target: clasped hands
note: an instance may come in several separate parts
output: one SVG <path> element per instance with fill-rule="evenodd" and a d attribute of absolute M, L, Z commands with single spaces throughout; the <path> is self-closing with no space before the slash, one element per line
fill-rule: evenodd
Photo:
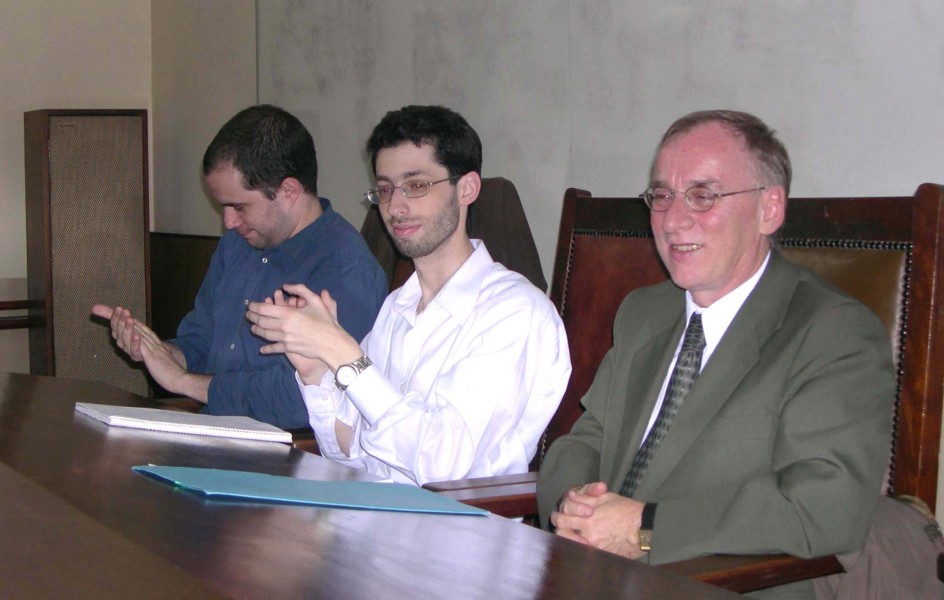
<path fill-rule="evenodd" d="M 558 510 L 551 514 L 550 519 L 559 536 L 633 559 L 639 558 L 645 554 L 639 547 L 639 532 L 644 504 L 635 500 L 607 491 L 607 485 L 603 482 L 594 482 L 573 488 L 567 492 L 558 504 Z"/>
<path fill-rule="evenodd" d="M 355 360 L 362 355 L 360 345 L 338 324 L 336 303 L 326 290 L 318 294 L 301 284 L 286 284 L 263 302 L 250 302 L 246 317 L 252 324 L 252 333 L 272 342 L 259 350 L 264 354 L 285 353 L 297 371 L 303 384 L 318 384 L 328 370 L 335 371 L 338 366 Z"/>

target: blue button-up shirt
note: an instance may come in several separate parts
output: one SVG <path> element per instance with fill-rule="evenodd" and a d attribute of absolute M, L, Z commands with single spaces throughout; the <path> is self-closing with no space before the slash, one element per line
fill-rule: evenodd
<path fill-rule="evenodd" d="M 251 247 L 233 230 L 222 236 L 195 301 L 194 309 L 180 322 L 176 338 L 168 341 L 179 347 L 185 356 L 188 371 L 213 375 L 209 388 L 207 413 L 219 415 L 244 415 L 285 428 L 308 426 L 308 414 L 294 378 L 294 369 L 284 355 L 261 355 L 258 349 L 268 342 L 250 333 L 251 323 L 245 318 L 248 302 L 265 300 L 285 283 L 303 283 L 315 292 L 327 289 L 337 302 L 339 323 L 358 341 L 370 330 L 387 292 L 385 275 L 357 230 L 334 210 L 328 200 L 321 199 L 324 214 L 281 245 L 261 250 Z"/>

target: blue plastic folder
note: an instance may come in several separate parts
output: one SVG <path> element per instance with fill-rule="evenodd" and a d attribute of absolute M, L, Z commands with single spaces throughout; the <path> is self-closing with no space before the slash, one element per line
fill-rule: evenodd
<path fill-rule="evenodd" d="M 232 498 L 281 503 L 290 503 L 339 508 L 460 515 L 488 515 L 487 511 L 466 505 L 422 488 L 404 484 L 360 481 L 318 481 L 241 471 L 147 465 L 138 465 L 132 470 L 213 498 Z"/>

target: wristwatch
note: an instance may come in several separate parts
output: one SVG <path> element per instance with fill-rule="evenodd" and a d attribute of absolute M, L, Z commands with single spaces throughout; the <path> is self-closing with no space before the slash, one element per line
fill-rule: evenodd
<path fill-rule="evenodd" d="M 651 551 L 652 544 L 655 515 L 657 507 L 657 503 L 649 502 L 644 505 L 641 517 L 641 525 L 638 532 L 639 546 L 642 551 Z"/>
<path fill-rule="evenodd" d="M 640 550 L 647 552 L 651 550 L 652 544 L 652 537 L 653 531 L 650 529 L 639 529 L 638 534 L 639 544 Z"/>
<path fill-rule="evenodd" d="M 337 388 L 343 391 L 352 384 L 359 374 L 373 363 L 366 355 L 362 355 L 361 357 L 350 363 L 340 365 L 335 372 L 335 381 Z"/>

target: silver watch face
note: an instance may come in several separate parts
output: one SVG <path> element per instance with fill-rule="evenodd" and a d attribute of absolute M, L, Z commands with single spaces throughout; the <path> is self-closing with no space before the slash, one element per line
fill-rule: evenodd
<path fill-rule="evenodd" d="M 352 366 L 347 364 L 339 367 L 336 373 L 336 381 L 339 386 L 347 387 L 355 380 L 358 374 L 357 370 Z"/>

